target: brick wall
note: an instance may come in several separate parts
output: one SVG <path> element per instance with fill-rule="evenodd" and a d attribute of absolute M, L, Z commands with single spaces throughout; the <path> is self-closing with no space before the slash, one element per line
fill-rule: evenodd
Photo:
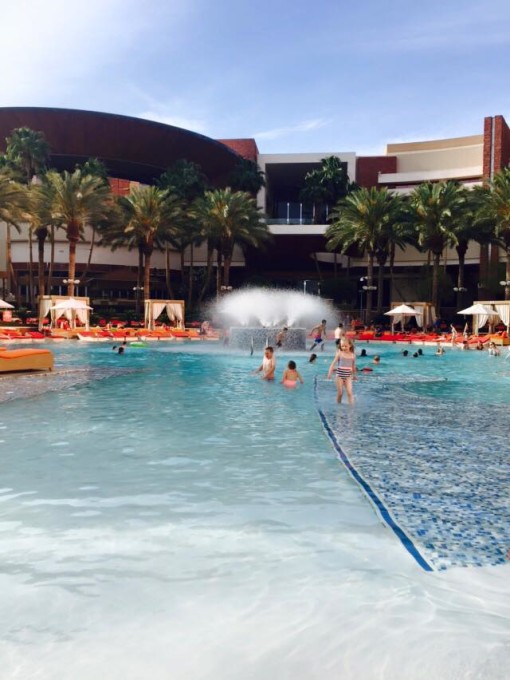
<path fill-rule="evenodd" d="M 217 141 L 228 147 L 246 159 L 257 162 L 258 154 L 258 149 L 254 139 L 246 138 L 248 139 L 222 139 Z"/>
<path fill-rule="evenodd" d="M 394 156 L 375 156 L 373 157 L 358 157 L 356 161 L 356 182 L 359 186 L 368 188 L 378 186 L 378 177 L 379 173 L 397 173 L 397 158 Z"/>
<path fill-rule="evenodd" d="M 510 130 L 503 116 L 499 115 L 492 117 L 485 117 L 484 122 L 483 168 L 483 175 L 486 180 L 491 177 L 491 153 L 494 153 L 494 172 L 497 172 L 503 168 L 508 166 L 510 161 Z M 494 147 L 492 150 L 492 141 L 494 137 Z"/>

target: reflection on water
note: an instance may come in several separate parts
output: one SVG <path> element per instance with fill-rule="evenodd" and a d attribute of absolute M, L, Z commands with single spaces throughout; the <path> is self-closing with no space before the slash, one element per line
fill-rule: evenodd
<path fill-rule="evenodd" d="M 312 390 L 314 376 L 326 373 L 332 354 L 309 366 L 306 355 L 294 355 L 306 384 L 293 392 L 250 375 L 261 358 L 191 347 L 152 347 L 119 356 L 108 347 L 58 348 L 57 365 L 62 368 L 95 366 L 94 370 L 136 369 L 127 374 L 28 399 L 3 403 L 0 418 L 2 477 L 0 492 L 0 545 L 3 567 L 0 579 L 6 613 L 0 624 L 2 679 L 64 677 L 71 667 L 73 679 L 164 680 L 170 676 L 192 680 L 384 678 L 407 679 L 469 677 L 496 680 L 508 676 L 508 567 L 469 568 L 424 574 L 380 521 L 336 459 L 315 411 Z M 402 413 L 409 411 L 419 427 L 421 401 L 437 396 L 419 390 L 439 389 L 435 383 L 396 386 L 393 381 L 412 365 L 414 374 L 452 379 L 449 367 L 458 372 L 457 356 L 438 370 L 429 356 L 403 368 L 395 349 L 388 348 L 376 373 L 357 385 L 358 406 L 340 408 L 338 422 L 346 436 L 356 428 L 367 444 L 376 439 L 375 420 L 358 419 L 365 399 L 382 425 L 398 422 L 397 406 L 384 396 L 400 389 Z M 502 399 L 497 377 L 481 370 L 478 386 L 493 385 L 485 397 L 486 408 Z M 458 402 L 448 384 L 443 403 Z M 466 390 L 461 398 L 467 409 L 475 408 Z M 279 375 L 290 356 L 277 356 Z"/>

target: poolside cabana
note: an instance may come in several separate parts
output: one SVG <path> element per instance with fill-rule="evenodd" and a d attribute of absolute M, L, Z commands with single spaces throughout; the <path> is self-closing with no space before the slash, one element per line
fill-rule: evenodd
<path fill-rule="evenodd" d="M 399 301 L 391 303 L 391 308 L 387 315 L 392 316 L 392 326 L 400 321 L 404 324 L 404 320 L 406 316 L 415 316 L 417 325 L 422 328 L 427 328 L 428 326 L 432 326 L 436 318 L 435 308 L 430 302 L 408 302 L 404 304 L 413 310 L 414 310 L 414 314 L 405 313 L 400 315 L 397 311 L 399 307 L 403 307 L 404 303 Z"/>
<path fill-rule="evenodd" d="M 501 320 L 505 325 L 507 329 L 507 333 L 510 333 L 510 300 L 499 300 L 495 301 L 480 301 L 478 302 L 486 307 L 494 309 L 496 314 Z"/>
<path fill-rule="evenodd" d="M 90 322 L 90 312 L 91 310 L 89 297 L 73 297 L 52 295 L 54 296 L 39 296 L 38 328 L 42 330 L 45 318 L 50 316 L 50 324 L 51 328 L 56 328 L 58 319 L 64 316 L 69 322 L 71 328 L 75 328 L 77 319 L 84 325 L 86 330 L 89 330 Z"/>
<path fill-rule="evenodd" d="M 144 327 L 150 330 L 154 330 L 155 322 L 165 310 L 169 320 L 176 323 L 177 328 L 184 329 L 185 325 L 184 317 L 185 305 L 184 300 L 169 300 L 147 299 L 145 301 Z"/>

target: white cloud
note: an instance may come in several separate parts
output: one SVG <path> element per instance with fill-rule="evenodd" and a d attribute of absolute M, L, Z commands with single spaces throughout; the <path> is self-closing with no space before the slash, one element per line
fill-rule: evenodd
<path fill-rule="evenodd" d="M 292 125 L 254 133 L 254 138 L 264 140 L 281 138 L 292 134 L 312 131 L 324 127 L 331 122 L 323 119 L 315 119 L 313 120 L 303 121 L 293 125 Z"/>
<path fill-rule="evenodd" d="M 137 117 L 165 124 L 170 125 L 204 134 L 205 134 L 207 127 L 205 121 L 198 119 L 182 116 L 159 113 L 152 111 L 148 111 L 137 114 Z"/>

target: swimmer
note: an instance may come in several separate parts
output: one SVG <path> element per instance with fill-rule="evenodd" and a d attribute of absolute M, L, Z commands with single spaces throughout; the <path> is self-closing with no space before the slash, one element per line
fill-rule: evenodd
<path fill-rule="evenodd" d="M 376 364 L 380 364 L 380 357 L 379 355 L 375 355 L 373 359 L 373 363 Z"/>
<path fill-rule="evenodd" d="M 284 371 L 281 382 L 285 387 L 290 388 L 296 388 L 298 381 L 302 384 L 305 382 L 296 367 L 296 363 L 292 360 L 288 362 L 287 369 Z"/>
<path fill-rule="evenodd" d="M 366 349 L 361 349 L 360 356 L 361 357 L 366 357 L 368 356 L 367 353 Z"/>
<path fill-rule="evenodd" d="M 406 357 L 407 357 L 409 353 L 408 350 L 403 350 L 402 353 L 403 356 Z"/>
<path fill-rule="evenodd" d="M 323 319 L 320 324 L 319 324 L 312 329 L 310 336 L 314 336 L 314 342 L 310 349 L 311 353 L 317 345 L 321 345 L 321 351 L 325 350 L 324 349 L 324 344 L 326 337 L 326 326 L 327 320 Z"/>
<path fill-rule="evenodd" d="M 317 354 L 313 353 L 310 355 L 309 362 L 309 363 L 313 363 L 315 362 L 317 358 Z"/>
<path fill-rule="evenodd" d="M 354 404 L 353 388 L 352 384 L 356 374 L 356 357 L 352 340 L 343 337 L 339 348 L 328 370 L 327 379 L 331 378 L 334 371 L 336 375 L 337 399 L 337 403 L 341 403 L 344 389 L 345 388 L 349 404 Z"/>
<path fill-rule="evenodd" d="M 265 348 L 264 355 L 262 362 L 258 369 L 254 373 L 256 374 L 262 372 L 262 380 L 273 381 L 275 377 L 276 361 L 275 363 L 274 351 L 273 347 L 269 346 Z"/>
<path fill-rule="evenodd" d="M 277 334 L 276 339 L 276 347 L 281 348 L 288 332 L 288 329 L 289 328 L 285 327 Z"/>

